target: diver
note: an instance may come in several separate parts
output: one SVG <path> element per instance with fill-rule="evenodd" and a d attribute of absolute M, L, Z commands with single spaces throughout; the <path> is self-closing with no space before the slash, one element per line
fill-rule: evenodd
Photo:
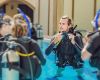
<path fill-rule="evenodd" d="M 7 27 L 8 28 L 7 31 L 10 30 L 10 29 L 11 26 L 11 30 L 8 34 L 10 34 L 5 36 L 4 35 L 4 40 L 2 41 L 12 42 L 13 45 L 11 47 L 10 44 L 6 44 L 3 46 L 7 48 L 5 50 L 9 48 L 11 51 L 11 49 L 15 51 L 18 56 L 19 54 L 20 60 L 19 64 L 13 64 L 11 61 L 10 63 L 8 59 L 8 63 L 10 64 L 8 64 L 10 67 L 10 69 L 14 69 L 19 71 L 21 73 L 20 78 L 20 80 L 28 79 L 35 80 L 41 75 L 41 71 L 42 71 L 41 65 L 45 65 L 46 61 L 38 45 L 35 40 L 31 39 L 32 38 L 27 37 L 28 30 L 27 29 L 27 22 L 26 24 L 25 20 L 21 20 L 17 22 L 16 23 L 13 19 L 12 21 L 14 21 L 10 23 L 10 21 L 8 20 L 4 20 L 5 25 L 8 25 L 8 23 L 10 27 Z M 2 35 L 2 30 L 1 33 Z M 22 45 L 23 47 L 21 47 Z M 24 47 L 24 49 L 22 48 Z M 31 67 L 30 65 L 31 63 Z M 19 44 L 21 45 L 18 45 Z"/>
<path fill-rule="evenodd" d="M 5 41 L 3 40 L 7 39 L 7 35 L 10 34 L 11 34 L 12 28 L 14 26 L 13 23 L 13 19 L 9 16 L 5 14 L 6 15 L 0 15 L 0 41 Z M 0 43 L 0 77 L 2 73 L 1 74 L 2 70 L 1 72 L 2 65 L 1 63 L 2 57 L 2 56 L 4 52 L 7 48 L 6 44 L 4 43 Z"/>
<path fill-rule="evenodd" d="M 100 80 L 100 62 L 99 61 L 100 60 L 100 30 L 99 29 L 100 28 L 100 16 L 98 17 L 98 19 L 97 19 L 97 24 L 98 25 L 97 28 L 98 30 L 90 34 L 87 35 L 87 37 L 89 39 L 86 43 L 86 45 L 84 47 L 82 51 L 82 58 L 84 61 L 86 60 L 89 59 L 89 62 L 92 67 L 96 67 L 99 70 L 97 71 L 97 79 Z M 99 11 L 100 12 L 100 11 Z M 100 15 L 100 14 L 99 15 Z"/>
<path fill-rule="evenodd" d="M 12 32 L 12 36 L 17 39 L 13 41 L 15 41 L 15 42 L 20 44 L 24 46 L 27 51 L 28 53 L 25 52 L 21 47 L 18 47 L 18 51 L 17 52 L 20 56 L 20 64 L 21 62 L 20 67 L 26 71 L 27 73 L 31 74 L 29 66 L 29 62 L 27 58 L 27 56 L 24 55 L 26 54 L 30 53 L 29 54 L 30 56 L 29 57 L 31 61 L 33 71 L 32 71 L 34 79 L 34 80 L 40 76 L 41 72 L 42 68 L 41 70 L 41 65 L 43 65 L 47 62 L 46 61 L 43 55 L 42 54 L 42 53 L 38 45 L 35 40 L 31 39 L 32 38 L 27 37 L 27 31 L 28 33 L 27 29 L 27 25 L 25 21 L 23 20 L 18 21 L 20 22 L 15 23 L 15 27 L 13 27 Z M 32 52 L 32 56 L 31 54 Z M 22 54 L 24 54 L 23 56 Z"/>
<path fill-rule="evenodd" d="M 62 72 L 66 66 L 70 65 L 71 66 L 75 69 L 78 74 L 78 78 L 81 78 L 82 79 L 81 75 L 82 73 L 82 69 L 81 69 L 83 66 L 83 61 L 81 59 L 81 50 L 83 46 L 82 37 L 80 33 L 76 31 L 74 33 L 74 28 L 72 26 L 72 22 L 70 18 L 66 16 L 64 16 L 60 19 L 59 26 L 59 33 L 57 33 L 51 41 L 51 43 L 49 47 L 47 48 L 45 52 L 46 52 L 46 55 L 49 55 L 50 54 L 52 50 L 54 50 L 56 55 L 57 55 L 57 59 L 56 64 L 58 67 L 58 69 L 56 75 L 58 77 L 62 75 Z"/>

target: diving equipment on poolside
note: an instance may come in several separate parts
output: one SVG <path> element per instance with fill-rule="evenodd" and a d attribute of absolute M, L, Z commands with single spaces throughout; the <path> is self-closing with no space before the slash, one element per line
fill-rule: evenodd
<path fill-rule="evenodd" d="M 37 41 L 40 47 L 43 48 L 43 30 L 41 25 L 37 25 L 36 27 L 37 37 Z"/>

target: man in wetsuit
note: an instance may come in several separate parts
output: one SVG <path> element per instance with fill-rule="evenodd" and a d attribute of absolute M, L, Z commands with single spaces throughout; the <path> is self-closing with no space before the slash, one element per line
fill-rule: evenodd
<path fill-rule="evenodd" d="M 77 46 L 75 45 L 76 43 L 75 38 L 76 40 L 76 35 L 77 37 L 77 38 L 81 37 L 79 35 L 77 36 L 77 34 L 73 34 L 75 33 L 71 30 L 72 28 L 72 22 L 70 18 L 66 16 L 64 16 L 60 19 L 59 26 L 59 33 L 57 33 L 54 37 L 54 39 L 50 42 L 56 45 L 55 49 L 54 49 L 56 53 L 58 60 L 57 59 L 57 64 L 58 68 L 56 76 L 60 76 L 63 74 L 61 74 L 65 67 L 68 65 L 72 66 L 75 70 L 76 68 L 76 70 L 78 74 L 78 78 L 80 78 L 80 77 L 81 73 L 80 75 L 81 69 L 79 69 L 83 66 L 82 65 L 81 61 L 82 63 L 81 56 L 80 57 L 81 53 Z M 81 41 L 81 43 L 77 43 L 79 47 L 82 43 Z M 47 51 L 46 50 L 47 56 L 49 51 L 48 50 Z"/>
<path fill-rule="evenodd" d="M 41 66 L 41 65 L 45 65 L 46 61 L 43 55 L 42 54 L 42 53 L 39 46 L 38 45 L 35 40 L 31 39 L 32 38 L 27 37 L 27 25 L 25 21 L 24 20 L 20 20 L 20 22 L 19 20 L 17 24 L 17 22 L 15 23 L 14 24 L 12 28 L 10 33 L 8 34 L 11 34 L 4 37 L 4 41 L 8 41 L 10 42 L 17 43 L 16 45 L 14 44 L 5 44 L 4 47 L 6 46 L 6 49 L 4 50 L 9 49 L 13 50 L 19 55 L 20 59 L 20 65 L 19 62 L 16 64 L 12 62 L 8 62 L 9 64 L 8 69 L 10 66 L 10 69 L 15 69 L 15 70 L 17 69 L 20 73 L 24 74 L 20 77 L 20 80 L 30 79 L 33 75 L 34 80 L 40 76 L 41 74 L 41 69 L 42 71 Z M 3 25 L 9 25 L 10 27 L 7 28 L 10 28 L 12 25 L 11 26 L 9 22 L 7 19 L 7 23 L 5 20 L 4 22 L 5 24 Z M 25 49 L 24 51 L 23 48 L 21 46 L 17 45 L 18 44 L 22 45 Z M 2 30 L 1 32 L 3 33 Z M 9 46 L 11 45 L 12 47 Z M 5 67 L 4 65 L 3 67 Z"/>
<path fill-rule="evenodd" d="M 93 33 L 89 35 L 92 35 L 88 37 L 91 39 L 87 42 L 82 51 L 82 58 L 83 60 L 90 59 L 90 64 L 93 68 L 94 67 L 98 68 L 98 71 L 97 76 L 98 80 L 100 80 L 100 30 L 97 31 Z M 100 27 L 100 16 L 98 20 L 98 24 Z"/>
<path fill-rule="evenodd" d="M 17 23 L 16 21 L 15 26 L 12 30 L 12 37 L 16 38 L 15 42 L 16 42 L 22 45 L 26 49 L 27 53 L 19 46 L 17 48 L 19 49 L 16 49 L 18 53 L 20 56 L 20 64 L 21 62 L 20 67 L 30 75 L 30 74 L 34 73 L 33 74 L 34 80 L 40 76 L 41 72 L 42 68 L 41 70 L 41 65 L 45 65 L 46 61 L 41 51 L 39 46 L 38 45 L 36 41 L 28 37 L 27 36 L 27 31 L 28 33 L 27 29 L 27 25 L 25 21 L 23 20 L 19 20 L 21 21 Z M 32 73 L 31 73 L 30 69 L 31 70 L 29 66 L 30 62 L 29 64 L 28 56 L 30 58 L 30 61 L 32 66 L 31 66 L 33 71 L 32 72 Z M 29 56 L 26 55 L 30 54 L 33 53 L 33 54 Z M 27 56 L 25 56 L 21 55 L 23 54 Z"/>
<path fill-rule="evenodd" d="M 14 25 L 12 24 L 14 24 L 13 20 L 10 16 L 6 15 L 2 16 L 1 14 L 0 16 L 0 41 L 4 41 L 5 40 L 7 35 L 10 34 L 11 34 L 12 28 Z M 2 73 L 1 68 L 2 66 L 1 65 L 2 55 L 7 48 L 7 46 L 5 46 L 5 43 L 0 43 L 0 77 L 1 75 L 1 71 Z"/>

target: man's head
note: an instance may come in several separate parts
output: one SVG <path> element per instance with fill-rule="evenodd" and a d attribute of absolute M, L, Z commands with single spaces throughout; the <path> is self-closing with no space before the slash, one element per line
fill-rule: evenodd
<path fill-rule="evenodd" d="M 3 17 L 3 21 L 1 25 L 0 26 L 0 33 L 3 37 L 4 36 L 8 34 L 11 34 L 12 30 L 12 29 L 14 26 L 14 22 L 12 18 L 10 16 L 6 15 Z"/>
<path fill-rule="evenodd" d="M 59 30 L 60 32 L 67 31 L 68 32 L 70 27 L 72 26 L 72 22 L 70 18 L 66 16 L 62 16 L 64 17 L 61 17 L 59 24 Z"/>

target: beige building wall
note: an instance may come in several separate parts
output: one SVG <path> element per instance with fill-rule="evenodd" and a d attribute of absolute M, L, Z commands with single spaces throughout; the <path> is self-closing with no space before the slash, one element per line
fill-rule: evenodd
<path fill-rule="evenodd" d="M 100 0 L 96 0 L 96 12 L 99 8 L 100 10 Z"/>
<path fill-rule="evenodd" d="M 94 1 L 92 0 L 75 0 L 74 7 L 74 24 L 77 24 L 79 28 L 83 29 L 92 30 L 91 20 L 93 19 L 94 15 Z"/>
<path fill-rule="evenodd" d="M 49 28 L 48 32 L 49 30 L 49 35 L 53 35 L 55 26 L 54 27 L 55 21 L 54 22 L 55 19 L 53 18 L 56 18 L 56 15 L 54 15 L 55 11 L 55 8 L 53 8 L 57 6 L 54 5 L 54 0 L 49 0 L 49 17 L 48 21 L 49 19 L 48 23 L 49 21 L 48 27 L 49 25 L 48 30 Z"/>
<path fill-rule="evenodd" d="M 43 27 L 44 30 L 44 34 L 48 34 L 48 16 L 49 18 L 48 13 L 48 0 L 40 0 L 40 23 Z"/>
<path fill-rule="evenodd" d="M 33 6 L 35 7 L 34 12 L 34 24 L 39 23 L 39 17 L 38 19 L 39 15 L 38 16 L 39 12 L 39 9 L 38 11 L 39 7 L 39 0 L 32 0 L 35 2 L 32 2 L 30 1 L 31 4 L 35 4 Z M 28 1 L 29 0 L 27 0 L 27 1 Z"/>
<path fill-rule="evenodd" d="M 59 21 L 62 16 L 64 12 L 64 0 L 57 0 L 57 15 L 56 13 L 57 17 L 57 24 L 56 28 L 58 28 L 56 30 L 58 31 L 59 30 L 58 25 L 59 27 Z"/>
<path fill-rule="evenodd" d="M 66 15 L 66 13 L 69 17 L 73 18 L 74 25 L 76 25 L 77 24 L 79 29 L 81 29 L 92 30 L 93 26 L 92 28 L 91 21 L 92 21 L 97 10 L 100 9 L 100 0 L 64 0 L 64 15 Z"/>
<path fill-rule="evenodd" d="M 18 4 L 15 0 L 13 3 L 9 2 L 7 3 L 6 8 L 6 14 L 13 17 L 13 15 L 17 13 L 17 8 Z M 11 7 L 11 6 L 14 6 L 12 10 Z"/>
<path fill-rule="evenodd" d="M 38 0 L 22 0 L 26 2 L 27 2 L 31 5 L 36 6 L 38 4 L 36 4 Z"/>
<path fill-rule="evenodd" d="M 72 17 L 72 0 L 64 0 L 64 15 L 66 15 L 70 17 L 71 19 Z"/>

